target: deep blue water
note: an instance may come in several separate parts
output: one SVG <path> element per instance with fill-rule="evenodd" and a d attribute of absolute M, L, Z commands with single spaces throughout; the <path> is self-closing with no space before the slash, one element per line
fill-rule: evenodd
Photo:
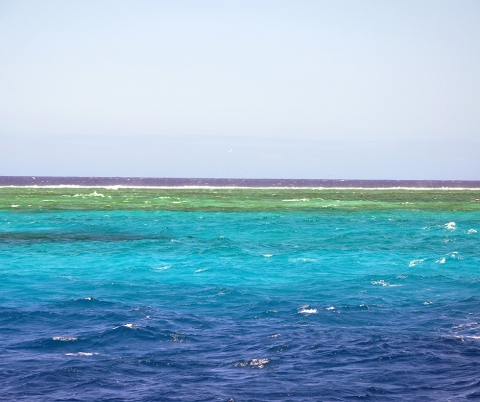
<path fill-rule="evenodd" d="M 256 212 L 122 210 L 0 210 L 0 399 L 7 401 L 156 401 L 261 401 L 265 400 L 322 401 L 364 400 L 383 401 L 441 401 L 480 397 L 480 215 L 479 211 L 378 209 Z"/>

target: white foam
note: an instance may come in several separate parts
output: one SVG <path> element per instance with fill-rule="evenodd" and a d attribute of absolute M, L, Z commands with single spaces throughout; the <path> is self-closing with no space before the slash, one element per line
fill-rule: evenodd
<path fill-rule="evenodd" d="M 424 259 L 418 259 L 410 261 L 409 266 L 409 267 L 413 267 L 424 262 L 426 259 L 426 258 Z"/>
<path fill-rule="evenodd" d="M 299 313 L 306 314 L 315 314 L 317 313 L 317 309 L 305 309 L 300 311 L 299 312 Z"/>
<path fill-rule="evenodd" d="M 270 254 L 264 254 L 263 257 L 268 258 L 272 257 L 274 255 Z"/>
<path fill-rule="evenodd" d="M 433 303 L 434 302 L 429 302 L 427 301 L 422 304 L 427 305 L 432 305 Z"/>
<path fill-rule="evenodd" d="M 122 326 L 127 328 L 135 330 L 136 329 L 137 329 L 133 324 L 129 323 L 125 324 L 122 325 Z"/>
<path fill-rule="evenodd" d="M 313 186 L 306 187 L 272 186 L 267 187 L 245 186 L 223 186 L 201 185 L 169 186 L 146 186 L 124 185 L 102 185 L 98 186 L 90 185 L 5 185 L 0 188 L 49 188 L 92 189 L 107 189 L 111 190 L 128 189 L 206 189 L 210 190 L 233 189 L 270 190 L 274 188 L 277 190 L 348 190 L 377 191 L 406 190 L 413 191 L 480 191 L 480 187 L 413 187 L 403 186 L 381 187 L 335 187 Z"/>
<path fill-rule="evenodd" d="M 198 273 L 210 270 L 210 268 L 201 268 L 195 271 L 194 272 L 194 273 Z"/>
<path fill-rule="evenodd" d="M 370 282 L 374 285 L 389 286 L 390 286 L 390 284 L 384 280 L 380 280 L 378 281 L 374 281 Z"/>
<path fill-rule="evenodd" d="M 76 341 L 77 339 L 77 337 L 53 337 L 52 340 L 57 341 Z"/>
<path fill-rule="evenodd" d="M 298 313 L 301 314 L 307 314 L 305 315 L 313 314 L 317 314 L 317 309 L 311 308 L 307 305 L 303 306 L 298 309 Z"/>
<path fill-rule="evenodd" d="M 439 264 L 444 264 L 446 261 L 445 257 L 443 257 L 439 259 L 435 262 Z"/>
<path fill-rule="evenodd" d="M 477 230 L 475 229 L 469 229 L 467 232 L 467 234 L 470 234 L 477 233 Z"/>
<path fill-rule="evenodd" d="M 258 368 L 262 368 L 267 364 L 271 361 L 270 360 L 266 358 L 261 358 L 263 359 L 252 359 L 250 362 L 250 366 L 257 366 Z"/>
<path fill-rule="evenodd" d="M 333 311 L 331 310 L 335 310 L 335 307 L 333 306 L 329 306 L 331 307 L 327 307 L 326 310 Z"/>
<path fill-rule="evenodd" d="M 20 206 L 16 204 L 12 204 L 11 207 L 14 208 L 16 208 Z"/>
<path fill-rule="evenodd" d="M 479 340 L 480 338 L 480 336 L 473 335 L 467 336 L 458 335 L 454 336 L 454 338 L 458 338 L 462 340 L 463 342 L 464 340 L 465 339 L 472 339 Z"/>
<path fill-rule="evenodd" d="M 277 333 L 278 334 L 274 334 L 270 336 L 268 337 L 270 338 L 277 338 L 281 336 L 281 335 Z"/>
<path fill-rule="evenodd" d="M 77 352 L 75 353 L 66 353 L 65 356 L 89 356 L 98 355 L 98 353 L 94 352 Z"/>
<path fill-rule="evenodd" d="M 456 223 L 452 221 L 453 222 L 450 222 L 446 224 L 445 223 L 445 228 L 452 231 L 457 230 Z"/>
<path fill-rule="evenodd" d="M 154 270 L 159 271 L 163 271 L 171 268 L 171 265 L 166 265 L 166 266 L 155 268 L 154 269 Z"/>
<path fill-rule="evenodd" d="M 270 360 L 266 358 L 261 358 L 263 359 L 252 359 L 248 361 L 240 362 L 235 363 L 235 366 L 238 367 L 247 367 L 247 366 L 259 368 L 264 368 L 264 366 L 270 362 Z"/>
<path fill-rule="evenodd" d="M 468 327 L 477 326 L 478 324 L 478 322 L 470 322 L 468 323 L 458 324 L 452 327 L 455 329 L 470 328 Z"/>
<path fill-rule="evenodd" d="M 315 262 L 316 260 L 312 258 L 290 258 L 289 260 L 293 262 Z"/>
<path fill-rule="evenodd" d="M 310 200 L 306 198 L 301 198 L 303 199 L 287 199 L 281 201 L 283 202 L 306 202 Z"/>
<path fill-rule="evenodd" d="M 95 190 L 93 193 L 87 194 L 75 194 L 74 197 L 105 197 L 104 194 L 98 193 Z"/>

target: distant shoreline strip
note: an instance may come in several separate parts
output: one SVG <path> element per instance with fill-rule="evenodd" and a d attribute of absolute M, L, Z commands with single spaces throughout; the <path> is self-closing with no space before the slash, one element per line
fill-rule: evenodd
<path fill-rule="evenodd" d="M 0 189 L 5 188 L 46 189 L 101 189 L 110 190 L 133 189 L 168 189 L 172 190 L 174 189 L 197 190 L 201 189 L 208 190 L 268 190 L 272 189 L 285 190 L 360 190 L 370 191 L 379 190 L 377 191 L 398 190 L 427 191 L 439 190 L 437 191 L 480 191 L 480 187 L 399 187 L 280 187 L 276 186 L 264 187 L 232 186 L 123 186 L 119 185 L 115 186 L 99 186 L 77 185 L 14 185 L 4 186 L 0 185 Z"/>
<path fill-rule="evenodd" d="M 108 188 L 112 189 L 129 188 L 139 188 L 166 189 L 177 188 L 206 189 L 213 188 L 236 189 L 268 189 L 272 188 L 285 189 L 352 189 L 365 190 L 369 189 L 376 190 L 388 189 L 409 190 L 429 190 L 433 189 L 444 190 L 480 190 L 480 181 L 448 180 L 354 180 L 332 179 L 235 179 L 213 178 L 149 178 L 127 177 L 64 177 L 32 176 L 0 176 L 0 187 L 51 188 Z"/>

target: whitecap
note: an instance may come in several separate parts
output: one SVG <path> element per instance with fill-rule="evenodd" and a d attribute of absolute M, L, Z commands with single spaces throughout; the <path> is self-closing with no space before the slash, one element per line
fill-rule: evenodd
<path fill-rule="evenodd" d="M 280 334 L 272 334 L 274 335 L 270 335 L 269 338 L 277 338 L 281 336 Z"/>
<path fill-rule="evenodd" d="M 456 223 L 452 221 L 453 222 L 450 222 L 444 225 L 447 230 L 452 230 L 452 231 L 457 229 L 456 227 Z"/>
<path fill-rule="evenodd" d="M 312 308 L 311 309 L 309 305 L 304 305 L 306 306 L 303 306 L 298 309 L 298 313 L 300 314 L 304 314 L 308 315 L 311 314 L 315 314 L 318 312 L 317 309 Z"/>
<path fill-rule="evenodd" d="M 290 258 L 289 260 L 293 262 L 315 262 L 316 260 L 312 258 Z"/>
<path fill-rule="evenodd" d="M 468 328 L 473 326 L 477 326 L 478 324 L 478 322 L 471 322 L 467 323 L 459 324 L 453 326 L 453 329 L 457 329 Z"/>
<path fill-rule="evenodd" d="M 263 359 L 252 359 L 250 362 L 250 366 L 257 366 L 258 368 L 262 368 L 267 364 L 271 361 L 270 360 L 266 358 L 261 358 Z"/>
<path fill-rule="evenodd" d="M 389 286 L 390 286 L 390 284 L 384 280 L 380 280 L 378 281 L 374 281 L 370 282 L 374 285 Z"/>
<path fill-rule="evenodd" d="M 310 200 L 306 198 L 302 198 L 304 199 L 287 199 L 281 201 L 283 202 L 306 202 Z"/>
<path fill-rule="evenodd" d="M 77 337 L 53 337 L 52 340 L 57 341 L 76 341 L 77 339 Z"/>
<path fill-rule="evenodd" d="M 439 259 L 435 262 L 439 264 L 444 264 L 446 261 L 445 257 L 443 257 Z"/>
<path fill-rule="evenodd" d="M 93 193 L 87 194 L 75 194 L 74 197 L 105 197 L 104 194 L 100 193 L 97 193 L 95 190 Z"/>
<path fill-rule="evenodd" d="M 270 360 L 266 358 L 261 358 L 263 359 L 252 359 L 248 361 L 239 362 L 235 363 L 236 368 L 237 367 L 253 367 L 261 369 L 265 367 L 264 366 L 270 362 Z"/>
<path fill-rule="evenodd" d="M 121 326 L 117 326 L 113 328 L 115 330 L 121 327 L 129 328 L 130 329 L 135 330 L 138 328 L 136 327 L 132 324 L 130 323 L 126 323 L 128 324 L 122 324 Z"/>
<path fill-rule="evenodd" d="M 264 254 L 263 257 L 268 258 L 272 257 L 274 255 L 270 254 Z"/>
<path fill-rule="evenodd" d="M 201 268 L 195 271 L 194 272 L 194 273 L 198 273 L 203 272 L 211 269 L 209 268 Z"/>
<path fill-rule="evenodd" d="M 477 230 L 475 229 L 469 229 L 467 232 L 467 234 L 470 234 L 477 233 Z"/>
<path fill-rule="evenodd" d="M 75 353 L 66 353 L 65 356 L 89 356 L 98 355 L 98 353 L 96 352 L 77 352 Z"/>
<path fill-rule="evenodd" d="M 429 302 L 427 301 L 422 304 L 427 305 L 432 305 L 433 303 L 434 302 Z"/>
<path fill-rule="evenodd" d="M 331 307 L 327 307 L 326 310 L 333 311 L 331 310 L 335 310 L 335 307 L 333 306 L 329 306 Z"/>
<path fill-rule="evenodd" d="M 409 266 L 409 267 L 413 267 L 424 262 L 426 259 L 426 258 L 424 259 L 418 259 L 410 261 Z"/>
<path fill-rule="evenodd" d="M 480 338 L 480 336 L 473 335 L 467 336 L 469 335 L 455 335 L 454 338 L 457 338 L 462 340 L 463 342 L 466 339 L 472 339 L 479 340 Z"/>
<path fill-rule="evenodd" d="M 16 204 L 12 204 L 11 207 L 14 208 L 16 208 L 20 206 Z"/>
<path fill-rule="evenodd" d="M 153 269 L 156 271 L 163 271 L 171 268 L 171 265 L 166 265 L 166 266 L 155 268 Z"/>
<path fill-rule="evenodd" d="M 206 189 L 210 190 L 223 189 L 243 189 L 266 190 L 271 190 L 273 187 L 264 187 L 235 185 L 229 186 L 199 185 L 164 185 L 151 186 L 131 185 L 86 185 L 68 184 L 66 185 L 0 185 L 0 188 L 86 188 L 84 189 L 95 188 L 110 189 L 114 190 L 123 189 L 161 189 L 165 190 L 170 189 Z M 421 191 L 432 190 L 445 191 L 449 191 L 453 190 L 458 191 L 480 191 L 479 187 L 452 187 L 440 186 L 422 187 L 400 186 L 374 187 L 344 187 L 338 186 L 334 187 L 316 186 L 301 187 L 295 186 L 275 186 L 276 189 L 293 190 L 342 190 L 383 191 L 400 190 Z M 217 193 L 213 191 L 211 193 Z M 475 199 L 477 202 L 479 199 Z"/>

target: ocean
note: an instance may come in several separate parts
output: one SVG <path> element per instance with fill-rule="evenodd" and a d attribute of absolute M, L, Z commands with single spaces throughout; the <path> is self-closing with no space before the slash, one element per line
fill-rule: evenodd
<path fill-rule="evenodd" d="M 9 401 L 390 401 L 455 401 L 480 398 L 480 182 L 272 180 L 0 177 L 0 400 Z"/>

